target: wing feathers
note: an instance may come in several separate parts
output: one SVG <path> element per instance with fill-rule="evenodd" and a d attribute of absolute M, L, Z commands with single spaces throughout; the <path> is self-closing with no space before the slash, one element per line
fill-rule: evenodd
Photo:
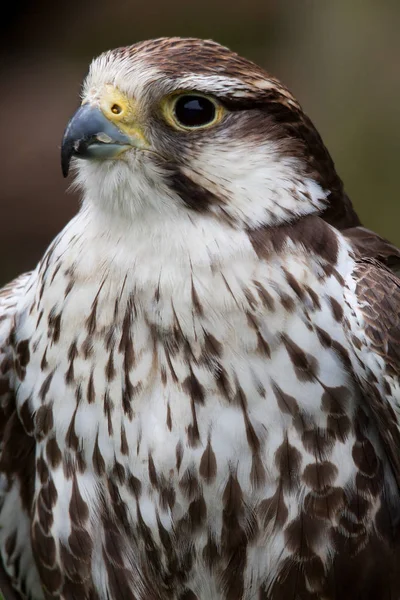
<path fill-rule="evenodd" d="M 359 226 L 343 230 L 342 235 L 352 244 L 353 248 L 359 256 L 366 259 L 371 258 L 375 259 L 390 268 L 396 274 L 400 274 L 400 250 L 388 241 L 375 233 L 363 227 Z"/>
<path fill-rule="evenodd" d="M 35 448 L 34 439 L 27 434 L 17 412 L 14 391 L 14 351 L 13 344 L 14 338 L 15 318 L 32 274 L 28 273 L 18 278 L 0 290 L 0 552 L 1 556 L 0 567 L 0 587 L 5 600 L 17 600 L 20 596 L 13 586 L 20 590 L 29 589 L 29 598 L 43 598 L 30 545 L 30 522 L 29 513 L 33 497 Z"/>
<path fill-rule="evenodd" d="M 352 360 L 354 371 L 376 421 L 388 457 L 391 464 L 400 490 L 400 279 L 377 260 L 372 258 L 357 260 L 345 292 L 345 305 L 346 325 L 352 350 Z"/>

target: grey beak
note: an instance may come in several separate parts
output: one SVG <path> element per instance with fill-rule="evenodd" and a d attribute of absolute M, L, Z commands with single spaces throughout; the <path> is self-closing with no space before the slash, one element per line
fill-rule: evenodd
<path fill-rule="evenodd" d="M 71 158 L 74 156 L 81 158 L 115 158 L 123 149 L 133 145 L 131 139 L 121 131 L 112 123 L 106 118 L 99 108 L 86 104 L 79 108 L 70 120 L 67 126 L 63 137 L 61 149 L 61 161 L 62 171 L 64 178 L 68 175 Z"/>

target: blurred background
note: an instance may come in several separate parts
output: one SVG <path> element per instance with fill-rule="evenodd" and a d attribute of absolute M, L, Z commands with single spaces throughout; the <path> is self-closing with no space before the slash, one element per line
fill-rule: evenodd
<path fill-rule="evenodd" d="M 102 51 L 152 37 L 167 35 L 195 36 L 215 39 L 260 64 L 284 81 L 297 97 L 318 128 L 335 161 L 346 188 L 365 224 L 400 245 L 399 217 L 400 213 L 399 175 L 400 171 L 400 0 L 327 1 L 309 0 L 200 0 L 193 2 L 182 0 L 73 0 L 57 3 L 52 0 L 20 0 L 9 5 L 0 25 L 0 72 L 2 91 L 0 98 L 0 128 L 2 135 L 0 170 L 1 191 L 0 284 L 35 265 L 54 236 L 78 209 L 79 201 L 68 189 L 69 184 L 61 175 L 59 149 L 64 126 L 78 104 L 80 85 L 91 59 Z"/>

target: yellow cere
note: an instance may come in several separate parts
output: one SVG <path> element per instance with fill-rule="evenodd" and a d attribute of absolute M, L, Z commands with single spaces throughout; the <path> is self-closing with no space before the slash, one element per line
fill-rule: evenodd
<path fill-rule="evenodd" d="M 133 98 L 129 98 L 119 90 L 111 84 L 107 84 L 101 92 L 100 101 L 100 107 L 104 115 L 122 131 L 132 138 L 135 142 L 135 147 L 147 148 L 150 146 L 142 130 L 140 122 L 140 117 L 138 107 L 136 102 Z"/>
<path fill-rule="evenodd" d="M 212 127 L 219 123 L 225 115 L 227 111 L 214 97 L 194 91 L 184 90 L 177 91 L 163 99 L 161 103 L 161 111 L 164 118 L 168 124 L 176 129 L 184 131 L 193 131 Z M 177 101 L 184 96 L 191 96 L 202 97 L 212 102 L 215 108 L 215 118 L 206 124 L 194 127 L 184 127 L 177 119 L 175 113 L 175 106 Z"/>

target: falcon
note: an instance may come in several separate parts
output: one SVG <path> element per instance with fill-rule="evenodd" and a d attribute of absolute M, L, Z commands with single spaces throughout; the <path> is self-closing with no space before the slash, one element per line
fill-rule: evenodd
<path fill-rule="evenodd" d="M 107 52 L 93 61 L 83 87 L 81 105 L 66 128 L 61 151 L 64 176 L 72 165 L 82 197 L 82 208 L 51 245 L 35 270 L 4 286 L 0 296 L 1 481 L 0 544 L 3 583 L 22 598 L 45 600 L 399 600 L 400 438 L 400 307 L 399 250 L 361 225 L 319 134 L 289 91 L 261 68 L 214 42 L 194 39 L 162 38 Z"/>

